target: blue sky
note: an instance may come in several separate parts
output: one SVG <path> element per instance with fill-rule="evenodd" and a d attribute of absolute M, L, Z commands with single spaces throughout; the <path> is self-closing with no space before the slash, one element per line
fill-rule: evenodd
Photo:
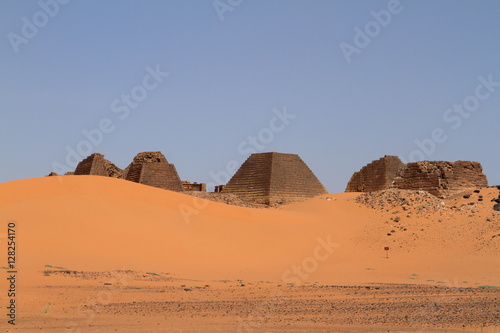
<path fill-rule="evenodd" d="M 139 151 L 161 150 L 175 166 L 183 180 L 221 184 L 237 163 L 243 163 L 250 151 L 298 153 L 331 192 L 343 192 L 352 173 L 371 161 L 386 155 L 397 155 L 407 160 L 473 160 L 481 162 L 491 184 L 500 184 L 500 157 L 497 146 L 500 115 L 500 2 L 459 0 L 423 1 L 400 0 L 380 1 L 261 0 L 123 1 L 72 0 L 10 1 L 0 2 L 0 140 L 1 163 L 0 182 L 46 175 L 58 165 L 74 169 L 67 157 L 71 150 L 83 158 L 88 151 L 102 153 L 121 168 L 125 168 Z M 93 133 L 93 142 L 82 132 Z"/>

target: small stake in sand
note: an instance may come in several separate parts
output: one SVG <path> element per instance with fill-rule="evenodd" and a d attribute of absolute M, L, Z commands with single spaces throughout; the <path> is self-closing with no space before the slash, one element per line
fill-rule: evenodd
<path fill-rule="evenodd" d="M 389 247 L 385 247 L 384 249 L 386 252 L 386 258 L 388 259 L 389 258 L 388 255 Z"/>

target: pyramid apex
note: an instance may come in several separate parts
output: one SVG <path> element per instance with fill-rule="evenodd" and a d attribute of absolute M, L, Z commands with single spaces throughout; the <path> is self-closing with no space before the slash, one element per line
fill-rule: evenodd
<path fill-rule="evenodd" d="M 277 203 L 285 203 L 301 201 L 320 195 L 327 193 L 326 189 L 300 157 L 296 154 L 289 154 L 274 152 L 268 152 L 266 153 L 254 153 L 248 158 L 224 188 L 221 193 L 231 193 L 239 196 L 246 201 L 271 205 Z"/>

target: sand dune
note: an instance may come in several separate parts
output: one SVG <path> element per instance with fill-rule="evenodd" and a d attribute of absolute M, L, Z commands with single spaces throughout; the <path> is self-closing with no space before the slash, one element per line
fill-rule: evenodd
<path fill-rule="evenodd" d="M 350 200 L 360 194 L 352 193 L 332 194 L 277 209 L 253 209 L 226 205 L 121 180 L 95 176 L 65 176 L 22 180 L 0 184 L 0 221 L 17 220 L 18 229 L 20 264 L 27 270 L 39 270 L 47 264 L 81 270 L 106 270 L 115 269 L 156 270 L 196 278 L 251 278 L 280 280 L 284 277 L 295 282 L 314 281 L 348 284 L 370 282 L 412 282 L 411 277 L 419 276 L 414 282 L 426 283 L 428 279 L 500 285 L 500 269 L 498 254 L 500 237 L 491 237 L 500 233 L 499 214 L 493 211 L 489 200 L 478 203 L 475 212 L 450 210 L 409 214 L 397 208 L 372 209 Z M 498 189 L 486 189 L 481 193 L 487 198 L 498 193 Z M 288 273 L 295 265 L 301 267 L 300 272 Z M 401 219 L 397 224 L 389 219 L 397 216 Z M 388 260 L 384 250 L 386 246 L 390 247 Z M 458 205 L 447 201 L 447 206 Z M 387 236 L 392 229 L 397 232 Z"/>
<path fill-rule="evenodd" d="M 360 193 L 344 193 L 324 195 L 304 202 L 275 208 L 247 208 L 227 205 L 117 179 L 97 176 L 65 176 L 28 179 L 0 184 L 0 220 L 2 231 L 7 230 L 8 221 L 16 221 L 20 301 L 37 325 L 28 327 L 45 327 L 37 310 L 51 297 L 59 297 L 56 301 L 73 308 L 85 298 L 84 288 L 99 288 L 113 270 L 122 270 L 143 276 L 156 275 L 166 277 L 184 303 L 182 285 L 212 285 L 230 280 L 230 286 L 221 285 L 218 296 L 211 292 L 204 294 L 208 305 L 222 297 L 230 301 L 234 299 L 233 291 L 224 292 L 228 288 L 237 288 L 240 283 L 268 283 L 276 288 L 312 285 L 332 285 L 355 286 L 389 283 L 471 288 L 500 285 L 500 213 L 493 211 L 490 199 L 498 197 L 500 191 L 495 188 L 482 188 L 479 193 L 467 191 L 472 196 L 467 199 L 460 195 L 444 200 L 411 191 L 385 192 L 359 197 Z M 115 304 L 100 310 L 112 317 L 101 317 L 101 325 L 114 316 L 128 316 L 126 310 Z M 47 286 L 57 287 L 66 286 L 72 290 L 70 299 L 53 295 Z M 147 311 L 162 311 L 152 302 Z M 72 317 L 62 310 L 56 318 Z M 262 295 L 273 290 L 269 288 L 257 291 Z M 0 251 L 6 253 L 6 242 L 2 242 Z M 146 288 L 157 288 L 160 282 L 154 282 Z M 144 299 L 152 300 L 152 294 L 143 294 Z M 333 292 L 320 297 L 337 297 Z M 482 318 L 466 322 L 479 324 Z M 124 293 L 122 302 L 131 302 Z M 130 283 L 146 286 L 130 278 Z M 459 305 L 460 311 L 466 311 L 467 306 Z M 226 322 L 222 313 L 219 323 Z M 1 287 L 4 291 L 6 282 L 2 281 Z"/>

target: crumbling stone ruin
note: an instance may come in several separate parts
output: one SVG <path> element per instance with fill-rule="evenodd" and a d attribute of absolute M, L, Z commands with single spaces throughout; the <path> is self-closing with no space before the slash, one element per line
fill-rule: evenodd
<path fill-rule="evenodd" d="M 124 170 L 122 178 L 131 181 L 142 184 L 174 191 L 180 192 L 184 190 L 182 183 L 174 165 L 169 163 L 165 157 L 161 152 L 143 152 L 136 155 L 131 164 Z"/>
<path fill-rule="evenodd" d="M 228 193 L 236 195 L 248 202 L 271 205 L 293 202 L 303 201 L 309 198 L 328 193 L 325 188 L 309 168 L 298 155 L 271 152 L 269 153 L 260 153 L 252 154 L 244 163 L 228 183 L 222 188 L 221 193 L 226 194 Z"/>
<path fill-rule="evenodd" d="M 120 178 L 124 172 L 111 162 L 104 158 L 104 155 L 99 153 L 93 153 L 85 159 L 78 164 L 75 170 L 74 175 L 95 175 L 111 177 L 116 178 Z"/>
<path fill-rule="evenodd" d="M 222 189 L 223 191 L 225 185 L 216 185 L 215 188 L 215 192 L 218 193 L 222 192 Z"/>
<path fill-rule="evenodd" d="M 346 192 L 372 192 L 390 188 L 393 181 L 397 174 L 399 169 L 404 165 L 398 157 L 386 155 L 378 160 L 373 161 L 364 167 L 359 171 L 354 173 L 349 182 L 345 191 Z"/>
<path fill-rule="evenodd" d="M 487 177 L 483 174 L 481 164 L 477 162 L 465 161 L 450 162 L 440 161 L 423 161 L 405 164 L 399 171 L 394 180 L 393 187 L 401 189 L 423 189 L 436 196 L 441 197 L 446 197 L 456 192 L 466 188 L 477 187 L 484 187 L 488 186 Z"/>
<path fill-rule="evenodd" d="M 368 192 L 388 189 L 393 188 L 409 190 L 424 190 L 438 197 L 445 197 L 464 189 L 474 187 L 484 187 L 488 186 L 487 177 L 483 174 L 481 164 L 477 162 L 463 161 L 452 162 L 440 161 L 427 161 L 415 162 L 404 164 L 395 156 L 384 156 L 384 157 L 367 165 L 353 175 L 346 188 L 346 192 Z"/>
<path fill-rule="evenodd" d="M 196 182 L 192 183 L 189 181 L 182 181 L 183 189 L 184 191 L 201 192 L 206 192 L 206 183 L 198 183 Z"/>
<path fill-rule="evenodd" d="M 57 176 L 61 176 L 55 172 L 51 172 L 46 176 L 48 177 Z M 74 172 L 67 172 L 64 174 L 65 176 L 70 175 L 74 175 Z"/>
<path fill-rule="evenodd" d="M 183 193 L 196 197 L 220 203 L 224 203 L 224 204 L 236 206 L 248 208 L 258 208 L 262 209 L 265 208 L 269 208 L 268 206 L 264 206 L 250 203 L 233 194 L 226 194 L 214 192 L 191 191 Z"/>

